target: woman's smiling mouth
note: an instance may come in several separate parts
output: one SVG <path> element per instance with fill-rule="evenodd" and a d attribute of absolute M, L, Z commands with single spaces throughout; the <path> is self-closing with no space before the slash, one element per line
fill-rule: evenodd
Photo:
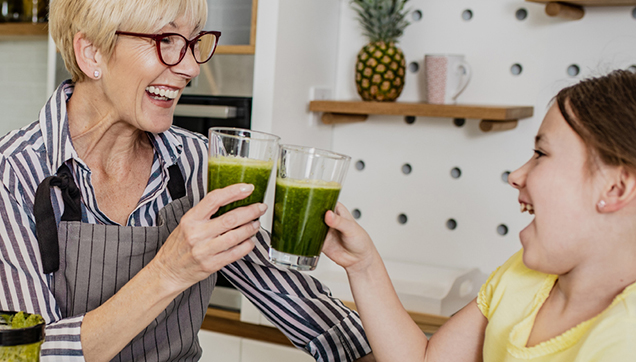
<path fill-rule="evenodd" d="M 178 96 L 179 92 L 178 90 L 170 90 L 168 89 L 151 86 L 150 86 L 145 89 L 150 95 L 153 99 L 160 100 L 170 100 L 174 99 Z"/>

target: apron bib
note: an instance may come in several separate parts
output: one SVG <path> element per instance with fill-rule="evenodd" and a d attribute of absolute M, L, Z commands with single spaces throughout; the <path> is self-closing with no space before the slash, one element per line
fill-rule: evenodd
<path fill-rule="evenodd" d="M 157 226 L 147 227 L 90 224 L 81 222 L 80 196 L 68 166 L 63 165 L 58 171 L 58 176 L 47 177 L 38 188 L 34 208 L 36 219 L 36 229 L 45 273 L 53 273 L 51 288 L 62 314 L 63 318 L 84 314 L 98 307 L 111 297 L 151 261 L 170 234 L 177 226 L 181 218 L 192 206 L 191 200 L 186 196 L 183 178 L 177 164 L 169 167 L 170 177 L 168 187 L 173 200 L 158 212 Z M 197 335 L 205 315 L 216 280 L 216 273 L 192 286 L 176 297 L 161 314 L 126 346 L 112 361 L 197 361 L 202 354 Z M 50 186 L 59 187 L 62 191 L 65 207 L 64 215 L 56 230 L 52 230 L 55 222 L 51 204 Z"/>

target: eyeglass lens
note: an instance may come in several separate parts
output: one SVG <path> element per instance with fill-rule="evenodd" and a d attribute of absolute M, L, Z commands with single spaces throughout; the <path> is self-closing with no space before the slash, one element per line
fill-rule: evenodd
<path fill-rule="evenodd" d="M 163 61 L 167 64 L 174 65 L 181 60 L 182 56 L 188 50 L 184 48 L 188 45 L 183 37 L 176 35 L 170 35 L 160 40 L 160 48 Z M 194 44 L 193 51 L 196 62 L 203 63 L 210 59 L 217 43 L 217 37 L 213 34 L 204 34 L 198 38 Z"/>

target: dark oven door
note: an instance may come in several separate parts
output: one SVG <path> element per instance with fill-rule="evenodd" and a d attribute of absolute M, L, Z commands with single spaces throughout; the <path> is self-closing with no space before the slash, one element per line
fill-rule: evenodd
<path fill-rule="evenodd" d="M 180 127 L 196 132 L 200 133 L 207 137 L 209 128 L 217 126 L 251 129 L 251 113 L 252 97 L 246 97 L 216 96 L 183 94 L 180 99 L 175 109 L 173 124 Z"/>

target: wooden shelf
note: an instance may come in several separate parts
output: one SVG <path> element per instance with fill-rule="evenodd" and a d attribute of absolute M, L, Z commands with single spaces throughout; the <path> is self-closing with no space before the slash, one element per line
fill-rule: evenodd
<path fill-rule="evenodd" d="M 203 322 L 201 328 L 205 330 L 231 335 L 238 337 L 251 339 L 288 346 L 293 346 L 284 334 L 277 329 L 267 326 L 242 322 L 240 320 L 240 312 L 222 310 L 217 308 L 209 307 Z M 423 332 L 431 334 L 435 333 L 443 323 L 447 322 L 448 317 L 412 312 L 408 313 Z M 343 301 L 346 306 L 355 310 L 355 303 Z"/>
<path fill-rule="evenodd" d="M 632 6 L 636 5 L 636 0 L 568 0 L 562 1 L 540 0 L 525 0 L 531 2 L 546 4 L 545 11 L 547 15 L 554 17 L 559 17 L 570 20 L 578 20 L 584 17 L 585 12 L 584 7 L 587 6 L 593 6 L 597 7 L 602 6 Z"/>
<path fill-rule="evenodd" d="M 323 112 L 322 122 L 328 124 L 358 122 L 366 120 L 369 115 L 400 115 L 404 116 L 437 117 L 481 119 L 480 128 L 483 132 L 512 129 L 516 126 L 519 119 L 531 117 L 533 113 L 533 106 L 492 106 L 470 105 L 444 105 L 409 102 L 374 102 L 352 101 L 310 101 L 309 111 Z"/>
<path fill-rule="evenodd" d="M 29 36 L 40 37 L 48 35 L 48 23 L 0 23 L 0 37 L 6 38 L 7 37 L 20 37 Z"/>

